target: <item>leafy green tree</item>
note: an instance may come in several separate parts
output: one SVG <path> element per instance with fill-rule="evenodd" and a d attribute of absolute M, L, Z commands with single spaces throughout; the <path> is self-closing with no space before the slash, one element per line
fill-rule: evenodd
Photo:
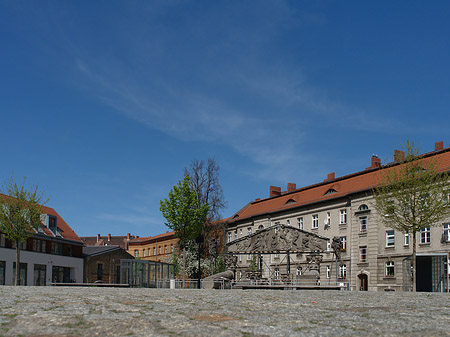
<path fill-rule="evenodd" d="M 28 190 L 25 186 L 26 179 L 24 178 L 22 184 L 18 185 L 13 175 L 9 180 L 2 185 L 2 192 L 4 195 L 0 196 L 0 231 L 2 231 L 7 239 L 15 243 L 16 249 L 16 260 L 15 285 L 19 285 L 20 267 L 20 244 L 24 242 L 36 232 L 41 223 L 40 218 L 42 211 L 41 205 L 45 204 L 49 200 L 44 198 L 43 193 L 38 191 L 38 186 L 31 186 Z"/>
<path fill-rule="evenodd" d="M 256 271 L 258 270 L 258 266 L 257 255 L 255 254 L 253 254 L 249 265 L 249 270 L 252 271 Z"/>
<path fill-rule="evenodd" d="M 186 271 L 186 249 L 190 242 L 200 235 L 207 217 L 209 206 L 206 204 L 200 205 L 195 191 L 191 189 L 189 176 L 185 175 L 184 179 L 174 186 L 170 192 L 168 198 L 164 199 L 160 201 L 160 210 L 167 221 L 166 225 L 175 232 L 175 236 L 179 239 L 179 244 L 183 251 L 183 270 Z"/>
<path fill-rule="evenodd" d="M 214 269 L 213 274 L 215 274 L 223 272 L 226 270 L 226 266 L 221 255 L 220 254 L 217 258 L 216 260 L 215 258 Z"/>
<path fill-rule="evenodd" d="M 419 156 L 419 150 L 413 142 L 407 141 L 404 146 L 404 152 L 396 160 L 400 164 L 380 170 L 378 186 L 373 190 L 376 203 L 375 207 L 382 221 L 386 226 L 403 233 L 412 235 L 413 291 L 416 291 L 416 233 L 426 228 L 439 225 L 443 218 L 449 215 L 450 205 L 448 198 L 448 190 L 449 176 L 448 172 L 440 172 L 436 160 L 432 157 Z"/>

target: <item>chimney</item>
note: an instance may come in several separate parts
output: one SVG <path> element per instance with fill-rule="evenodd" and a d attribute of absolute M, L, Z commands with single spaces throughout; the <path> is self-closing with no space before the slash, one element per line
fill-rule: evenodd
<path fill-rule="evenodd" d="M 405 160 L 405 152 L 403 151 L 398 150 L 394 150 L 394 158 L 395 162 L 401 162 Z"/>
<path fill-rule="evenodd" d="M 296 190 L 296 184 L 294 183 L 288 183 L 287 186 L 287 190 L 288 192 L 292 192 Z"/>
<path fill-rule="evenodd" d="M 438 151 L 443 150 L 444 146 L 443 141 L 438 141 L 440 142 L 436 142 L 435 145 L 435 151 Z"/>
<path fill-rule="evenodd" d="M 381 159 L 376 156 L 377 155 L 372 155 L 371 160 L 371 166 L 367 168 L 366 167 L 366 171 L 368 169 L 377 168 L 381 167 Z"/>
<path fill-rule="evenodd" d="M 281 195 L 281 187 L 271 186 L 270 187 L 270 197 L 278 196 Z"/>
<path fill-rule="evenodd" d="M 331 173 L 329 173 L 327 177 L 324 181 L 330 181 L 335 179 L 335 173 L 333 172 Z"/>
<path fill-rule="evenodd" d="M 100 234 L 97 234 L 97 242 L 101 241 L 100 240 Z"/>
<path fill-rule="evenodd" d="M 111 234 L 108 234 L 108 241 L 111 241 Z"/>
<path fill-rule="evenodd" d="M 127 240 L 130 240 L 130 233 L 127 233 Z"/>

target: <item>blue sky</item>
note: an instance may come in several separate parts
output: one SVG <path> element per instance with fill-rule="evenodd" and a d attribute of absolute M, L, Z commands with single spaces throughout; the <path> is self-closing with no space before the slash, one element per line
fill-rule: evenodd
<path fill-rule="evenodd" d="M 384 162 L 392 160 L 393 150 L 408 138 L 420 143 L 422 152 L 434 150 L 434 143 L 443 139 L 445 148 L 449 146 L 450 104 L 450 2 L 444 1 L 147 1 L 0 1 L 0 100 L 2 153 L 0 177 L 4 182 L 13 173 L 19 181 L 25 175 L 30 183 L 36 183 L 51 197 L 48 205 L 55 208 L 80 236 L 102 234 L 124 235 L 129 232 L 141 236 L 156 235 L 166 230 L 158 203 L 181 177 L 191 160 L 213 157 L 220 166 L 220 179 L 228 205 L 222 214 L 229 217 L 252 199 L 268 197 L 269 185 L 285 186 L 292 181 L 299 187 L 322 181 L 332 171 L 339 177 L 369 167 L 371 154 L 377 154 Z"/>

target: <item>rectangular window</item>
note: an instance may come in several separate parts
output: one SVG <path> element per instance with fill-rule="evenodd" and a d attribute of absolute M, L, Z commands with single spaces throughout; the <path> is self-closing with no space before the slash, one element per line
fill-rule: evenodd
<path fill-rule="evenodd" d="M 164 248 L 164 254 L 167 254 L 168 250 L 167 249 L 167 245 L 165 245 Z"/>
<path fill-rule="evenodd" d="M 298 276 L 302 275 L 302 267 L 297 267 L 296 274 Z"/>
<path fill-rule="evenodd" d="M 162 252 L 162 248 L 160 245 L 158 248 L 158 254 L 162 255 L 161 254 Z"/>
<path fill-rule="evenodd" d="M 303 230 L 303 217 L 299 217 L 298 219 L 297 217 L 298 225 L 298 226 L 300 230 Z"/>
<path fill-rule="evenodd" d="M 175 252 L 174 251 L 174 246 L 175 245 L 171 244 L 171 253 Z"/>
<path fill-rule="evenodd" d="M 156 247 L 157 246 L 153 247 L 153 255 L 156 255 Z"/>
<path fill-rule="evenodd" d="M 328 280 L 331 276 L 331 270 L 330 266 L 327 266 L 326 269 L 326 278 L 328 278 Z"/>
<path fill-rule="evenodd" d="M 430 227 L 426 227 L 421 230 L 421 244 L 425 244 L 430 243 Z"/>
<path fill-rule="evenodd" d="M 252 259 L 252 255 L 250 254 L 247 255 L 247 260 L 251 260 Z"/>
<path fill-rule="evenodd" d="M 367 247 L 365 246 L 361 246 L 360 249 L 360 262 L 362 263 L 366 263 L 367 261 Z"/>
<path fill-rule="evenodd" d="M 347 277 L 347 268 L 345 264 L 343 264 L 339 266 L 339 278 L 344 279 Z"/>
<path fill-rule="evenodd" d="M 290 224 L 290 220 L 288 218 L 287 223 L 288 227 Z"/>
<path fill-rule="evenodd" d="M 63 247 L 62 243 L 51 242 L 51 254 L 62 255 L 63 255 Z"/>
<path fill-rule="evenodd" d="M 35 264 L 34 267 L 34 285 L 37 286 L 45 286 L 46 284 L 46 265 Z"/>
<path fill-rule="evenodd" d="M 386 264 L 386 268 L 385 275 L 389 277 L 393 277 L 395 274 L 395 265 L 394 261 L 387 261 Z"/>
<path fill-rule="evenodd" d="M 98 263 L 97 266 L 98 267 L 97 270 L 97 280 L 102 280 L 103 278 L 103 265 L 102 263 Z"/>
<path fill-rule="evenodd" d="M 138 250 L 134 250 L 134 255 L 135 257 L 139 257 L 139 251 Z"/>
<path fill-rule="evenodd" d="M 408 232 L 404 234 L 404 246 L 409 246 L 410 238 L 409 232 Z"/>
<path fill-rule="evenodd" d="M 33 251 L 38 252 L 46 252 L 46 241 L 41 240 L 37 239 L 33 239 Z"/>
<path fill-rule="evenodd" d="M 274 259 L 279 259 L 280 258 L 280 254 L 279 253 L 275 253 L 274 255 Z"/>
<path fill-rule="evenodd" d="M 280 222 L 275 222 L 275 231 L 274 229 L 275 233 L 276 234 L 277 234 L 279 229 Z"/>
<path fill-rule="evenodd" d="M 52 268 L 52 279 L 53 283 L 70 283 L 70 267 L 54 266 Z"/>
<path fill-rule="evenodd" d="M 330 212 L 327 212 L 327 225 L 330 226 L 331 224 L 331 216 Z"/>
<path fill-rule="evenodd" d="M 149 247 L 148 250 L 147 255 L 150 256 L 151 256 L 151 250 Z"/>
<path fill-rule="evenodd" d="M 231 241 L 232 233 L 230 232 L 228 232 L 228 243 L 232 242 Z"/>
<path fill-rule="evenodd" d="M 252 228 L 250 226 L 248 229 L 248 236 L 251 236 L 252 232 Z"/>
<path fill-rule="evenodd" d="M 342 246 L 341 251 L 344 252 L 346 251 L 346 247 L 347 243 L 346 236 L 341 236 L 340 239 Z"/>
<path fill-rule="evenodd" d="M 395 231 L 393 230 L 389 230 L 387 231 L 386 232 L 386 247 L 394 247 L 395 245 Z"/>
<path fill-rule="evenodd" d="M 237 228 L 234 232 L 234 240 L 237 240 L 238 236 Z"/>
<path fill-rule="evenodd" d="M 318 222 L 319 224 L 318 218 L 318 214 L 314 214 L 313 216 L 312 214 L 312 227 L 313 229 L 317 229 L 318 227 Z"/>
<path fill-rule="evenodd" d="M 143 257 L 145 257 L 145 249 L 143 249 Z"/>
<path fill-rule="evenodd" d="M 331 249 L 331 241 L 329 240 L 327 240 L 327 246 L 326 250 L 328 253 Z"/>
<path fill-rule="evenodd" d="M 242 262 L 242 254 L 239 254 L 239 262 Z"/>
<path fill-rule="evenodd" d="M 342 224 L 346 224 L 347 222 L 347 211 L 346 209 L 342 209 L 341 211 L 340 209 L 340 222 L 338 223 Z"/>
<path fill-rule="evenodd" d="M 243 235 L 243 231 L 244 230 L 240 229 L 240 234 L 239 232 L 241 238 Z"/>
<path fill-rule="evenodd" d="M 5 265 L 6 265 L 5 261 L 0 261 L 0 285 L 5 285 Z"/>
<path fill-rule="evenodd" d="M 443 230 L 442 241 L 445 242 L 450 242 L 450 223 L 445 223 L 443 226 Z"/>
<path fill-rule="evenodd" d="M 360 232 L 366 232 L 367 230 L 367 216 L 363 216 L 359 218 L 360 224 Z"/>
<path fill-rule="evenodd" d="M 275 268 L 274 273 L 275 279 L 278 280 L 279 278 L 279 269 L 277 268 Z"/>
<path fill-rule="evenodd" d="M 19 285 L 23 285 L 26 286 L 27 284 L 27 263 L 20 263 L 19 272 Z M 16 274 L 16 262 L 13 262 L 13 284 L 15 284 Z"/>

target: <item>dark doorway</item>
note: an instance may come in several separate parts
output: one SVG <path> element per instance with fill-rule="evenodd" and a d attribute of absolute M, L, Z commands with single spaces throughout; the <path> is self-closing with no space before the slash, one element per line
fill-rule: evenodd
<path fill-rule="evenodd" d="M 368 289 L 368 276 L 365 274 L 360 274 L 358 275 L 359 291 L 367 291 Z"/>
<path fill-rule="evenodd" d="M 416 290 L 422 292 L 438 292 L 447 291 L 448 287 L 447 264 L 447 255 L 435 255 L 433 256 L 416 256 Z"/>

